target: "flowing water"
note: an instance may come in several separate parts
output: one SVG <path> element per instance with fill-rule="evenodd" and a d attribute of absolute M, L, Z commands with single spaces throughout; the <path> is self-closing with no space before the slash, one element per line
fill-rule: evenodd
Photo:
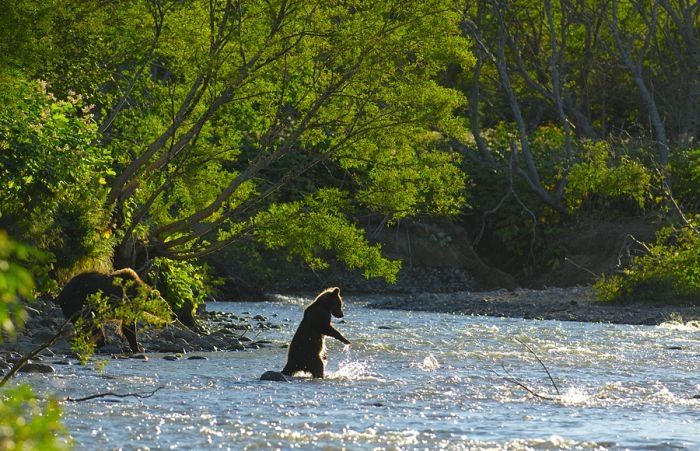
<path fill-rule="evenodd" d="M 336 340 L 328 339 L 328 379 L 297 378 L 291 383 L 258 381 L 263 371 L 283 368 L 287 351 L 279 346 L 289 341 L 300 319 L 305 300 L 289 296 L 282 303 L 212 303 L 208 309 L 265 316 L 285 327 L 261 332 L 255 339 L 271 340 L 275 345 L 254 351 L 203 353 L 208 359 L 168 361 L 155 354 L 148 360 L 108 360 L 101 372 L 96 365 L 60 367 L 56 376 L 26 376 L 34 386 L 61 399 L 103 392 L 146 392 L 162 385 L 163 389 L 148 399 L 125 398 L 113 403 L 105 398 L 76 403 L 62 402 L 66 424 L 78 449 L 205 449 L 209 448 L 238 449 L 620 449 L 700 449 L 700 390 L 700 328 L 685 326 L 634 326 L 476 317 L 435 313 L 371 310 L 346 298 L 345 321 L 336 327 L 354 343 L 347 350 Z M 560 396 L 535 356 L 518 339 L 533 349 L 553 376 Z M 515 379 L 536 393 L 555 399 L 539 399 L 508 379 Z"/>

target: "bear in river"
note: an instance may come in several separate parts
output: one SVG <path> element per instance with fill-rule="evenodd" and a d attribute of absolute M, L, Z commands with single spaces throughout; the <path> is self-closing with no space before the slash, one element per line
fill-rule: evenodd
<path fill-rule="evenodd" d="M 303 318 L 290 344 L 288 351 L 287 363 L 281 373 L 288 376 L 300 371 L 310 372 L 314 378 L 323 378 L 326 358 L 324 342 L 326 336 L 332 337 L 348 345 L 352 343 L 331 325 L 331 315 L 337 318 L 343 318 L 343 308 L 339 287 L 331 287 L 320 293 L 310 305 L 305 309 Z"/>
<path fill-rule="evenodd" d="M 122 286 L 113 284 L 116 278 L 135 282 L 126 289 L 126 296 L 132 297 L 137 295 L 137 287 L 146 285 L 132 269 L 126 268 L 107 274 L 96 272 L 87 272 L 79 274 L 72 278 L 63 288 L 56 299 L 66 318 L 71 318 L 74 323 L 77 319 L 77 313 L 81 312 L 88 296 L 101 291 L 105 297 L 109 297 L 113 301 L 122 302 L 124 293 Z M 137 338 L 136 323 L 124 324 L 117 319 L 117 331 L 128 343 L 133 353 L 143 352 L 143 348 L 139 344 Z M 105 333 L 103 328 L 96 328 L 92 333 L 98 347 L 103 346 L 105 339 Z"/>

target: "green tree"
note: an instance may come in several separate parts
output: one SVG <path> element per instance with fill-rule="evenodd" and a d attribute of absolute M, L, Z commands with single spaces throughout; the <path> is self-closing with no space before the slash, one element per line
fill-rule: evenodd
<path fill-rule="evenodd" d="M 97 105 L 91 113 L 98 126 L 96 144 L 114 158 L 113 173 L 97 171 L 108 183 L 106 197 L 94 196 L 109 214 L 96 229 L 102 233 L 108 228 L 114 239 L 114 267 L 131 266 L 146 272 L 155 259 L 191 260 L 213 252 L 247 236 L 271 246 L 286 248 L 312 263 L 337 250 L 335 257 L 352 266 L 360 265 L 368 276 L 394 277 L 398 266 L 383 259 L 348 215 L 357 210 L 373 211 L 394 219 L 425 213 L 455 213 L 463 202 L 465 180 L 457 156 L 446 146 L 442 135 L 459 125 L 454 113 L 464 100 L 457 91 L 439 85 L 438 76 L 449 63 L 458 63 L 463 71 L 471 66 L 471 56 L 459 31 L 455 5 L 439 1 L 312 2 L 293 0 L 235 2 L 230 0 L 181 2 L 161 0 L 144 0 L 128 4 L 59 1 L 53 19 L 52 44 L 55 50 L 44 68 L 22 68 L 47 79 L 60 98 L 71 90 L 85 94 L 86 102 Z M 297 239 L 297 224 L 323 218 L 338 227 L 321 227 L 304 240 Z M 333 235 L 342 246 L 377 256 L 363 261 L 355 260 L 347 249 L 339 250 Z M 294 217 L 282 218 L 276 213 L 285 208 L 294 209 Z M 341 203 L 329 210 L 326 191 Z M 282 235 L 270 240 L 271 227 Z"/>

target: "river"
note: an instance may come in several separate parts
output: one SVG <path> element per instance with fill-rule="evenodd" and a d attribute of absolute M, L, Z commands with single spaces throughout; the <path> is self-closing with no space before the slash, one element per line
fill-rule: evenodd
<path fill-rule="evenodd" d="M 265 370 L 279 370 L 285 364 L 286 350 L 280 346 L 289 341 L 301 317 L 305 300 L 287 296 L 282 302 L 209 304 L 209 309 L 236 313 L 242 316 L 264 315 L 285 327 L 252 333 L 250 337 L 272 341 L 272 345 L 253 351 L 200 353 L 208 359 L 168 361 L 156 353 L 147 360 L 104 360 L 85 365 L 59 366 L 57 374 L 24 376 L 39 391 L 62 399 L 102 392 L 146 392 L 165 386 L 151 398 L 98 399 L 82 402 L 62 402 L 65 423 L 78 449 L 271 449 L 606 449 L 700 449 L 700 399 L 692 398 L 700 393 L 700 329 L 686 326 L 638 326 L 476 317 L 438 313 L 372 310 L 346 297 L 345 320 L 336 326 L 354 344 L 348 348 L 329 338 L 328 379 L 297 378 L 292 383 L 262 382 L 257 379 Z M 517 339 L 531 347 L 547 367 L 560 391 L 559 397 L 538 360 Z M 537 393 L 556 398 L 549 401 L 535 397 L 505 378 L 513 377 Z"/>

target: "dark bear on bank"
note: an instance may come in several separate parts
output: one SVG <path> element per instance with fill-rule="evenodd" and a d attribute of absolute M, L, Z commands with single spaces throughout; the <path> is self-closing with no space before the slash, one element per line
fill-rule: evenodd
<path fill-rule="evenodd" d="M 342 308 L 342 300 L 338 286 L 327 289 L 318 295 L 314 301 L 305 309 L 303 318 L 289 346 L 287 362 L 281 374 L 290 376 L 299 371 L 306 371 L 311 373 L 314 378 L 323 378 L 324 374 L 326 357 L 324 344 L 325 336 L 330 336 L 348 345 L 352 343 L 331 325 L 331 315 L 341 319 L 344 315 Z"/>
<path fill-rule="evenodd" d="M 145 284 L 133 270 L 128 268 L 115 271 L 110 274 L 91 272 L 82 273 L 72 278 L 63 288 L 56 300 L 60 306 L 66 318 L 73 318 L 74 323 L 77 318 L 76 314 L 82 310 L 88 296 L 101 291 L 105 297 L 108 297 L 120 303 L 123 297 L 123 290 L 121 286 L 115 286 L 114 279 L 119 278 L 135 282 L 126 291 L 126 295 L 130 297 L 137 295 L 137 285 Z M 131 324 L 123 324 L 119 321 L 117 330 L 127 341 L 133 353 L 143 352 L 143 349 L 138 342 L 135 322 Z M 104 329 L 100 328 L 93 333 L 98 347 L 103 346 L 105 339 Z"/>

